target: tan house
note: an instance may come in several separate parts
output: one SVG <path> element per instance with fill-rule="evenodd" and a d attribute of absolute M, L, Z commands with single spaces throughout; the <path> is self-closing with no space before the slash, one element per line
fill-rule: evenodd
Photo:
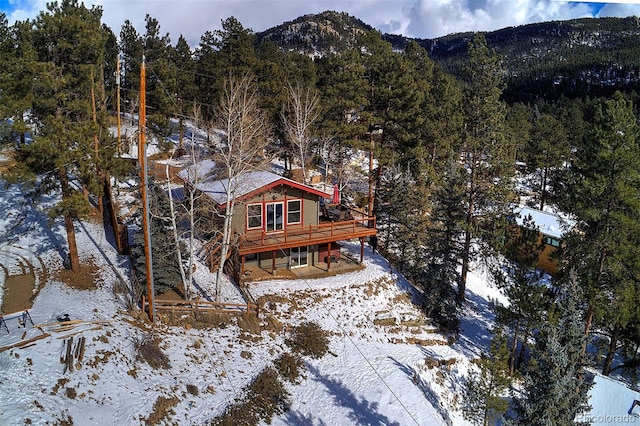
<path fill-rule="evenodd" d="M 338 242 L 358 238 L 361 244 L 360 263 L 363 259 L 365 238 L 376 234 L 375 217 L 352 215 L 325 215 L 321 213 L 321 201 L 331 195 L 312 187 L 267 171 L 253 171 L 240 176 L 235 184 L 234 209 L 232 224 L 235 246 L 232 254 L 235 273 L 242 277 L 249 268 L 258 268 L 272 272 L 280 268 L 290 269 L 311 266 L 320 266 L 329 271 L 332 263 L 340 260 L 340 247 Z M 196 190 L 207 196 L 218 209 L 226 208 L 229 179 L 210 178 L 215 165 L 210 161 L 198 165 Z M 185 169 L 178 174 L 187 186 L 193 186 L 189 176 L 195 176 L 196 172 Z M 212 268 L 220 262 L 215 257 L 217 250 L 213 244 L 209 253 Z"/>
<path fill-rule="evenodd" d="M 516 215 L 516 221 L 519 226 L 523 226 L 525 217 L 530 217 L 533 225 L 536 227 L 539 233 L 538 242 L 543 244 L 543 249 L 538 258 L 537 267 L 542 270 L 550 274 L 556 274 L 558 267 L 558 262 L 554 255 L 560 246 L 564 235 L 573 229 L 576 223 L 572 220 L 563 218 L 556 214 L 539 210 L 524 206 L 520 206 L 514 212 Z"/>

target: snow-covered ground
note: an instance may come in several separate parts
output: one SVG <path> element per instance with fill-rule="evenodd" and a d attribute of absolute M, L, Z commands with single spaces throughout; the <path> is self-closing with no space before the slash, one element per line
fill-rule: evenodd
<path fill-rule="evenodd" d="M 58 276 L 67 243 L 62 221 L 49 221 L 44 210 L 28 201 L 17 186 L 0 194 L 0 300 L 7 277 L 33 270 L 36 277 L 33 306 L 29 313 L 37 327 L 19 327 L 20 315 L 5 318 L 10 334 L 0 329 L 0 425 L 48 424 L 113 425 L 148 424 L 205 424 L 241 396 L 243 387 L 277 357 L 288 349 L 284 341 L 290 328 L 308 319 L 317 323 L 330 334 L 330 353 L 319 359 L 305 358 L 305 377 L 297 384 L 286 384 L 291 396 L 291 410 L 272 421 L 277 425 L 467 425 L 459 410 L 464 379 L 473 359 L 488 348 L 493 316 L 490 307 L 492 301 L 504 302 L 504 298 L 479 266 L 469 274 L 467 288 L 468 301 L 458 341 L 452 342 L 435 331 L 412 300 L 416 290 L 379 255 L 366 250 L 364 270 L 326 278 L 289 281 L 264 281 L 248 284 L 248 292 L 263 305 L 259 318 L 263 326 L 272 321 L 281 325 L 282 333 L 268 328 L 258 334 L 231 320 L 204 328 L 150 324 L 142 320 L 136 311 L 127 311 L 121 284 L 130 285 L 129 258 L 118 255 L 100 223 L 84 221 L 75 225 L 83 264 L 93 263 L 97 267 L 96 289 L 74 290 Z M 632 424 L 637 418 L 635 412 L 627 413 L 638 394 L 615 381 L 597 375 L 590 402 L 593 407 L 591 420 L 621 418 Z M 136 345 L 150 336 L 157 338 L 170 363 L 170 369 L 155 369 L 137 357 Z M 65 341 L 85 339 L 84 355 L 74 357 L 73 371 L 64 371 Z M 213 279 L 203 264 L 197 264 L 195 279 L 198 288 L 211 295 Z M 240 302 L 242 296 L 230 282 L 226 282 L 221 293 L 225 301 Z M 56 319 L 64 314 L 79 322 L 60 328 Z M 3 349 L 26 339 L 37 339 L 24 346 Z M 359 245 L 344 244 L 344 248 L 358 255 Z"/>
<path fill-rule="evenodd" d="M 126 310 L 122 295 L 114 291 L 120 281 L 129 283 L 129 259 L 117 254 L 101 225 L 87 220 L 76 225 L 78 243 L 83 261 L 95 264 L 99 271 L 96 289 L 76 290 L 57 279 L 65 233 L 60 221 L 47 222 L 46 217 L 35 205 L 25 202 L 16 188 L 0 200 L 3 229 L 12 229 L 12 238 L 3 235 L 2 279 L 18 271 L 11 265 L 30 258 L 39 278 L 31 316 L 37 327 L 20 327 L 17 316 L 6 318 L 10 333 L 0 332 L 0 348 L 28 339 L 38 339 L 25 346 L 0 351 L 0 421 L 1 425 L 52 424 L 73 420 L 74 424 L 142 424 L 156 411 L 157 397 L 174 398 L 165 421 L 170 424 L 204 424 L 237 398 L 245 384 L 286 349 L 285 335 L 267 331 L 253 336 L 235 324 L 201 329 L 145 323 Z M 274 424 L 398 424 L 442 425 L 463 423 L 454 408 L 455 394 L 469 362 L 469 355 L 481 351 L 474 343 L 484 344 L 486 337 L 475 324 L 474 336 L 452 346 L 430 326 L 412 300 L 412 287 L 393 271 L 384 258 L 367 250 L 364 270 L 322 279 L 290 281 L 265 281 L 248 285 L 252 296 L 268 300 L 260 318 L 273 317 L 287 329 L 305 320 L 317 321 L 331 335 L 330 354 L 320 359 L 306 359 L 305 379 L 296 385 L 288 385 L 292 394 L 290 411 L 274 420 Z M 135 343 L 151 333 L 159 339 L 172 367 L 158 371 L 136 357 Z M 86 338 L 83 359 L 76 358 L 73 371 L 64 371 L 65 343 L 69 337 Z M 198 265 L 196 280 L 205 290 L 212 281 L 204 266 Z M 64 314 L 82 323 L 66 328 L 57 325 L 56 318 Z M 477 298 L 472 305 L 480 317 L 488 305 Z M 234 287 L 228 283 L 224 293 L 230 301 L 239 296 Z M 435 369 L 427 360 L 456 360 Z M 187 384 L 197 387 L 197 394 L 187 390 Z M 357 253 L 358 245 L 345 247 Z"/>

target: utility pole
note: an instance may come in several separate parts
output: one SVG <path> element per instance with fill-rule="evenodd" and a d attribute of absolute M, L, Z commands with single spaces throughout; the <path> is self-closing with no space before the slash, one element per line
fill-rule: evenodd
<path fill-rule="evenodd" d="M 147 171 L 146 144 L 146 101 L 145 97 L 146 83 L 146 77 L 145 58 L 143 54 L 141 66 L 140 81 L 140 97 L 139 130 L 138 157 L 139 160 L 141 179 L 141 193 L 143 212 L 142 218 L 143 222 L 142 226 L 144 235 L 147 295 L 149 306 L 149 317 L 152 323 L 155 322 L 155 294 L 153 278 L 151 239 L 149 217 L 149 205 L 147 193 L 148 180 Z"/>
<path fill-rule="evenodd" d="M 121 155 L 121 121 L 120 98 L 120 54 L 119 51 L 117 56 L 116 71 L 117 96 L 117 149 L 118 157 L 122 156 Z"/>
<path fill-rule="evenodd" d="M 369 165 L 368 188 L 368 216 L 373 217 L 374 196 L 373 195 L 373 154 L 374 148 L 373 129 L 370 129 L 369 134 L 370 141 L 369 152 Z M 369 228 L 373 226 L 372 221 L 368 221 Z"/>

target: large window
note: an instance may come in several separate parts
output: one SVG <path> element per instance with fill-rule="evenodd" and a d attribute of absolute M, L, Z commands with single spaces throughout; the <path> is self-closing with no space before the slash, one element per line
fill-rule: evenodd
<path fill-rule="evenodd" d="M 266 203 L 266 231 L 275 231 L 282 230 L 284 226 L 283 219 L 283 212 L 284 202 L 275 202 L 273 203 Z"/>
<path fill-rule="evenodd" d="M 301 200 L 288 200 L 287 203 L 287 224 L 296 224 L 301 223 Z"/>
<path fill-rule="evenodd" d="M 247 208 L 247 229 L 255 229 L 262 228 L 262 204 L 250 204 Z"/>

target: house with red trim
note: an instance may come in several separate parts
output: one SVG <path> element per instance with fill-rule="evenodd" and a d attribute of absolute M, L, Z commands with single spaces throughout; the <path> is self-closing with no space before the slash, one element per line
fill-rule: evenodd
<path fill-rule="evenodd" d="M 214 163 L 209 160 L 199 164 L 196 169 L 186 169 L 177 174 L 187 186 L 203 194 L 219 209 L 224 209 L 231 200 L 234 204 L 232 223 L 234 247 L 232 251 L 234 270 L 238 277 L 243 277 L 251 267 L 272 272 L 281 269 L 290 269 L 314 266 L 330 270 L 332 262 L 340 260 L 340 241 L 359 239 L 361 245 L 360 264 L 363 260 L 365 239 L 376 234 L 375 218 L 362 214 L 329 214 L 327 209 L 321 209 L 322 200 L 333 196 L 315 188 L 267 171 L 251 171 L 240 176 L 230 184 L 229 178 L 217 179 Z M 209 249 L 210 267 L 214 268 L 220 262 L 215 257 L 216 249 L 214 240 Z M 234 186 L 232 200 L 227 198 L 229 184 Z"/>

